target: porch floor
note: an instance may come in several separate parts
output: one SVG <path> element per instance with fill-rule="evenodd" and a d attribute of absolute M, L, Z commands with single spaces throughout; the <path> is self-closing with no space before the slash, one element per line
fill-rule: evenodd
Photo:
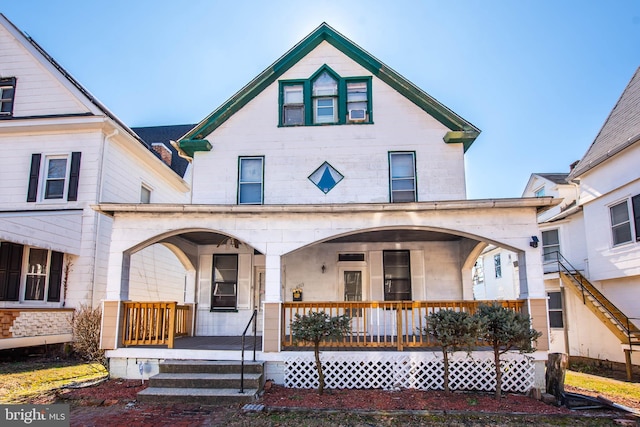
<path fill-rule="evenodd" d="M 179 337 L 175 339 L 173 349 L 206 350 L 242 350 L 242 336 L 196 336 L 194 337 Z M 244 347 L 245 351 L 253 351 L 253 336 L 245 338 L 245 343 Z M 129 346 L 129 348 L 167 348 L 167 345 L 136 345 L 134 346 Z M 256 336 L 256 351 L 262 351 L 262 336 Z"/>

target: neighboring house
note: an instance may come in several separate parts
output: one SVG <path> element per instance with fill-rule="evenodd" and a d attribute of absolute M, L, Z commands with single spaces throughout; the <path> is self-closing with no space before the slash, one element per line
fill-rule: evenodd
<path fill-rule="evenodd" d="M 544 263 L 545 285 L 549 298 L 549 310 L 551 350 L 575 356 L 626 363 L 640 365 L 640 357 L 637 352 L 640 341 L 640 300 L 638 296 L 640 289 L 640 167 L 640 69 L 638 69 L 625 89 L 594 141 L 580 161 L 574 164 L 569 174 L 533 174 L 524 192 L 523 197 L 543 195 L 561 198 L 563 203 L 539 216 L 541 251 Z"/>
<path fill-rule="evenodd" d="M 488 245 L 482 252 L 473 268 L 473 292 L 475 300 L 510 300 L 519 298 L 520 292 L 519 279 L 518 258 L 516 253 L 493 245 Z"/>
<path fill-rule="evenodd" d="M 240 351 L 213 350 L 203 341 L 179 338 L 180 348 L 174 348 L 176 333 L 199 337 L 240 336 L 256 308 L 259 320 L 257 327 L 262 343 L 259 358 L 267 362 L 267 377 L 289 384 L 290 380 L 311 380 L 296 364 L 307 357 L 292 339 L 288 328 L 294 314 L 314 310 L 352 314 L 352 337 L 335 345 L 364 352 L 323 352 L 323 358 L 344 358 L 345 379 L 359 375 L 358 369 L 386 369 L 385 374 L 365 374 L 347 385 L 372 386 L 371 378 L 394 382 L 393 363 L 414 363 L 436 353 L 411 350 L 434 344 L 419 331 L 428 312 L 446 307 L 474 308 L 472 269 L 477 258 L 488 244 L 511 250 L 520 270 L 519 301 L 504 302 L 531 315 L 534 327 L 542 332 L 536 355 L 536 386 L 540 386 L 548 344 L 546 298 L 539 250 L 530 246 L 530 239 L 537 234 L 536 214 L 558 203 L 551 198 L 466 200 L 464 155 L 479 134 L 478 129 L 324 23 L 181 138 L 176 144 L 191 163 L 192 201 L 154 206 L 123 203 L 101 203 L 96 209 L 114 218 L 102 336 L 113 376 L 139 377 L 139 361 L 157 371 L 158 360 L 183 359 L 237 359 Z M 180 308 L 133 298 L 138 291 L 127 269 L 136 253 L 156 243 L 170 246 L 187 271 L 186 293 Z M 179 325 L 163 332 L 142 326 L 146 322 L 157 324 Z M 407 379 L 393 384 L 416 384 Z"/>
<path fill-rule="evenodd" d="M 74 79 L 36 43 L 0 14 L 0 145 L 3 149 L 0 166 L 4 183 L 0 191 L 0 314 L 1 324 L 0 349 L 69 342 L 71 338 L 71 315 L 81 304 L 98 307 L 105 297 L 108 255 L 112 220 L 92 209 L 92 205 L 104 202 L 147 203 L 183 203 L 189 201 L 189 186 L 181 176 L 185 171 L 187 161 L 172 159 L 170 146 L 148 144 L 119 120 Z M 133 259 L 130 278 L 141 290 L 138 296 L 152 300 L 160 279 L 172 295 L 183 296 L 185 272 L 169 250 L 161 246 L 152 246 Z M 168 262 L 164 273 L 155 266 L 149 270 L 149 260 Z M 180 127 L 178 136 L 188 128 Z"/>

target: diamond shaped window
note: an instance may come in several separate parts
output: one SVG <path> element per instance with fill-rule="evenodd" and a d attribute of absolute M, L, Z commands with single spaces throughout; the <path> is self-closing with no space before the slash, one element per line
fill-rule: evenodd
<path fill-rule="evenodd" d="M 344 177 L 344 176 L 335 169 L 328 163 L 325 161 L 322 165 L 311 174 L 308 178 L 325 194 L 332 190 Z"/>

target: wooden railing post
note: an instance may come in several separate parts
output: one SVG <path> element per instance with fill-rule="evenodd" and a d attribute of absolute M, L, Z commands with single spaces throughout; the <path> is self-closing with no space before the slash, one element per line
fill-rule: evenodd
<path fill-rule="evenodd" d="M 403 333 L 402 310 L 402 302 L 398 302 L 396 305 L 396 312 L 397 334 L 397 350 L 402 352 L 403 348 L 403 342 L 404 338 Z"/>
<path fill-rule="evenodd" d="M 175 332 L 176 320 L 177 311 L 176 308 L 177 304 L 174 302 L 167 304 L 168 316 L 169 320 L 168 331 L 168 336 L 167 345 L 170 350 L 174 347 Z"/>

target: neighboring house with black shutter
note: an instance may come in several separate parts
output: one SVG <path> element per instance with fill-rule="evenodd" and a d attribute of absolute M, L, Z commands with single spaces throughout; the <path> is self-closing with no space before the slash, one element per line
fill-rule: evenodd
<path fill-rule="evenodd" d="M 571 356 L 640 365 L 640 355 L 640 226 L 640 67 L 633 76 L 582 159 L 575 163 L 568 174 L 532 174 L 522 197 L 551 196 L 562 199 L 562 203 L 539 216 L 539 240 L 549 307 L 550 351 L 567 353 Z"/>
<path fill-rule="evenodd" d="M 188 201 L 189 187 L 183 178 L 187 162 L 174 155 L 175 149 L 167 144 L 169 139 L 177 139 L 192 127 L 164 127 L 160 136 L 155 128 L 141 129 L 151 140 L 139 136 L 124 124 L 75 80 L 35 42 L 0 14 L 0 145 L 3 149 L 0 164 L 3 184 L 0 190 L 0 349 L 66 342 L 71 340 L 69 321 L 74 308 L 82 304 L 99 305 L 105 294 L 108 255 L 112 220 L 92 210 L 92 205 L 104 202 L 149 203 L 175 203 Z M 133 258 L 131 265 L 132 276 L 144 298 L 155 297 L 144 290 L 156 285 L 159 275 L 166 282 L 169 293 L 182 296 L 185 272 L 172 267 L 175 259 L 165 247 L 155 246 Z M 150 255 L 168 263 L 161 271 L 148 269 L 144 260 Z"/>

